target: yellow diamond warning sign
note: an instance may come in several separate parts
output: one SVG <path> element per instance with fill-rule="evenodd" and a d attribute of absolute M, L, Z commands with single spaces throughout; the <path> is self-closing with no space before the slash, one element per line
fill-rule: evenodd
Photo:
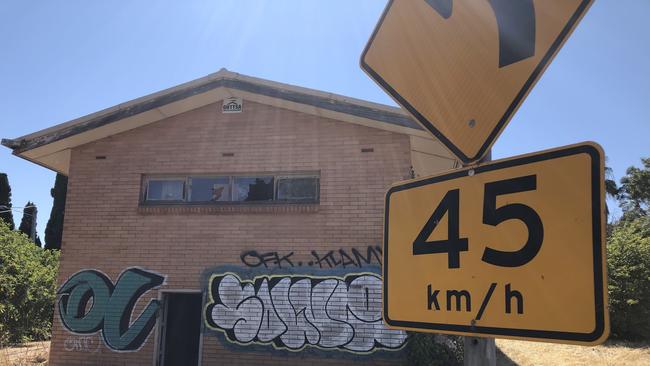
<path fill-rule="evenodd" d="M 591 4 L 591 0 L 390 0 L 361 57 L 361 68 L 415 118 L 424 127 L 465 163 L 479 160 L 484 156 Z"/>

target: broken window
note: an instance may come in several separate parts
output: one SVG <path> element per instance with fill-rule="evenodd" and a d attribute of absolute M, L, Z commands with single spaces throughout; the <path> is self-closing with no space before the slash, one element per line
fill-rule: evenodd
<path fill-rule="evenodd" d="M 190 187 L 189 202 L 224 202 L 231 201 L 230 177 L 190 177 Z"/>
<path fill-rule="evenodd" d="M 144 177 L 142 199 L 143 203 L 192 204 L 209 204 L 213 203 L 226 204 L 234 204 L 263 202 L 274 203 L 317 203 L 319 199 L 319 174 L 285 174 L 280 175 L 256 174 L 236 175 L 177 175 L 165 177 L 158 176 Z"/>
<path fill-rule="evenodd" d="M 274 189 L 274 177 L 270 176 L 265 176 L 263 177 L 235 177 L 234 182 L 234 201 L 241 201 L 251 202 L 255 201 L 271 201 L 274 197 L 273 193 Z"/>

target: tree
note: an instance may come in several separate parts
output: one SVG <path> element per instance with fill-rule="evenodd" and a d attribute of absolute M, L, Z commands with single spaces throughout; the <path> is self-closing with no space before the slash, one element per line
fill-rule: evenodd
<path fill-rule="evenodd" d="M 623 210 L 623 221 L 629 221 L 647 215 L 650 208 L 650 158 L 641 158 L 643 168 L 638 168 L 633 166 L 628 168 L 625 175 L 621 180 L 620 195 L 621 207 Z"/>
<path fill-rule="evenodd" d="M 56 290 L 59 252 L 39 249 L 25 236 L 19 232 L 10 230 L 4 222 L 0 222 L 0 279 L 0 345 L 36 340 L 47 340 L 50 336 Z"/>
<path fill-rule="evenodd" d="M 11 201 L 11 188 L 9 184 L 8 178 L 6 173 L 0 173 L 0 221 L 4 221 L 8 225 L 10 230 L 14 230 L 15 228 L 13 217 L 11 209 L 12 206 Z"/>
<path fill-rule="evenodd" d="M 61 245 L 63 230 L 64 213 L 67 191 L 67 177 L 58 173 L 56 176 L 54 188 L 51 189 L 51 195 L 54 201 L 49 220 L 48 221 L 45 232 L 45 248 L 59 250 Z"/>
<path fill-rule="evenodd" d="M 618 199 L 620 194 L 620 190 L 617 185 L 614 177 L 612 168 L 605 166 L 605 189 L 606 195 L 614 199 Z M 605 207 L 606 211 L 606 215 L 609 216 L 610 211 L 606 203 Z"/>
<path fill-rule="evenodd" d="M 617 199 L 623 211 L 623 217 L 618 221 L 608 225 L 607 235 L 608 239 L 607 246 L 608 283 L 609 303 L 612 336 L 630 340 L 650 339 L 650 218 L 648 214 L 650 210 L 650 158 L 641 159 L 644 167 L 638 168 L 633 166 L 628 168 L 625 175 L 620 181 L 618 188 L 611 178 L 611 170 L 607 169 L 607 177 L 605 184 L 607 194 Z"/>
<path fill-rule="evenodd" d="M 605 190 L 607 195 L 615 199 L 617 199 L 618 198 L 620 194 L 620 190 L 616 183 L 614 179 L 613 171 L 611 167 L 605 167 Z"/>
<path fill-rule="evenodd" d="M 35 204 L 30 201 L 29 200 L 23 210 L 23 216 L 20 223 L 19 230 L 30 238 L 34 237 L 34 243 L 39 246 L 41 246 L 40 238 L 38 236 L 36 232 L 36 226 L 37 208 Z"/>
<path fill-rule="evenodd" d="M 611 330 L 614 337 L 632 340 L 650 339 L 650 217 L 643 217 L 633 220 L 620 222 L 616 224 L 608 240 L 607 251 L 608 276 L 609 280 L 608 287 L 610 306 Z"/>

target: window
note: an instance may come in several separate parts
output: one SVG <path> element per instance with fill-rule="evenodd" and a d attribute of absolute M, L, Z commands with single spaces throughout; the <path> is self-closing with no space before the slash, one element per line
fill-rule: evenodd
<path fill-rule="evenodd" d="M 288 176 L 284 177 L 278 177 L 277 182 L 277 200 L 284 201 L 315 201 L 318 196 L 318 178 L 314 177 L 295 177 Z"/>
<path fill-rule="evenodd" d="M 146 193 L 146 201 L 181 201 L 184 199 L 185 181 L 182 179 L 169 178 L 165 179 L 152 179 L 148 181 Z"/>
<path fill-rule="evenodd" d="M 190 187 L 189 202 L 227 202 L 231 200 L 231 196 L 230 177 L 190 177 Z"/>
<path fill-rule="evenodd" d="M 144 177 L 143 203 L 190 204 L 219 204 L 274 203 L 315 203 L 319 201 L 319 174 L 289 174 L 275 175 L 265 174 L 261 175 L 251 174 L 227 175 L 191 175 L 167 177 Z"/>
<path fill-rule="evenodd" d="M 234 190 L 233 201 L 244 201 L 248 202 L 257 201 L 269 201 L 273 200 L 274 177 L 265 177 L 234 177 Z"/>

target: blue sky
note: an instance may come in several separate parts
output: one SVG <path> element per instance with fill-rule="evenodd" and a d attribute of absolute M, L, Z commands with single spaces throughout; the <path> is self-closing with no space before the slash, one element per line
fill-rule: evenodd
<path fill-rule="evenodd" d="M 359 68 L 359 56 L 386 3 L 380 0 L 328 1 L 285 0 L 261 1 L 190 0 L 178 1 L 45 1 L 2 0 L 0 7 L 0 137 L 12 138 L 48 127 L 150 93 L 215 72 L 222 67 L 245 74 L 389 104 L 395 104 Z M 647 27 L 650 0 L 597 0 L 494 146 L 493 157 L 500 158 L 590 140 L 601 143 L 618 180 L 629 165 L 640 165 L 639 157 L 650 156 L 650 34 Z M 49 193 L 55 173 L 11 155 L 10 150 L 3 147 L 0 151 L 0 171 L 8 173 L 12 189 L 14 206 L 22 206 L 30 199 L 39 207 L 38 231 L 42 237 L 52 204 Z M 15 220 L 19 222 L 21 214 L 15 213 Z"/>

